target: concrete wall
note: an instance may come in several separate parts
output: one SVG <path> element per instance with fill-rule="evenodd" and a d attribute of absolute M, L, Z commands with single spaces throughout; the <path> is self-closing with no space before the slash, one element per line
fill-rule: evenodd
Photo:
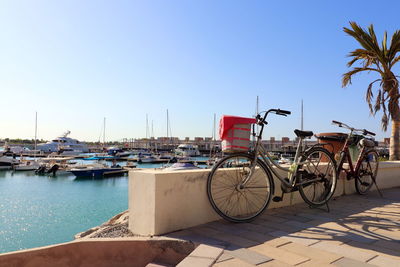
<path fill-rule="evenodd" d="M 106 267 L 110 266 L 117 267 L 142 267 L 147 265 L 148 263 L 156 261 L 174 266 L 187 256 L 195 249 L 192 243 L 173 240 L 162 240 L 158 239 L 154 240 L 139 240 L 131 238 L 109 239 L 103 238 L 101 239 L 90 239 L 82 241 L 76 241 L 50 246 L 2 254 L 0 256 L 0 267 L 60 267 L 81 266 Z"/>
<path fill-rule="evenodd" d="M 207 177 L 210 170 L 197 170 L 175 171 L 153 170 L 138 171 L 130 172 L 129 176 L 129 228 L 133 233 L 146 236 L 153 235 L 159 235 L 170 232 L 187 228 L 212 221 L 220 219 L 211 206 L 207 197 L 206 188 Z M 400 186 L 400 162 L 380 162 L 377 180 L 380 188 L 387 188 Z M 345 194 L 350 194 L 355 193 L 354 180 L 347 181 L 342 173 L 338 181 L 334 196 L 339 196 Z M 269 208 L 276 208 L 302 202 L 304 202 L 298 192 L 286 194 L 282 202 L 271 202 Z M 280 186 L 280 181 L 274 178 L 275 186 L 275 195 L 280 195 L 281 191 Z M 371 190 L 376 190 L 374 185 Z M 280 174 L 285 175 L 281 171 Z"/>

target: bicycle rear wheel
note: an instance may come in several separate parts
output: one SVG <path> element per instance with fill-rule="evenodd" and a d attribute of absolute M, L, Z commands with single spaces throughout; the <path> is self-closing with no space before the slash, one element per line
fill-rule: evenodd
<path fill-rule="evenodd" d="M 376 179 L 378 168 L 379 162 L 379 158 L 377 152 L 374 150 L 370 150 L 364 154 L 361 164 L 358 170 L 357 175 L 354 180 L 355 180 L 355 186 L 356 190 L 360 195 L 364 195 L 365 194 L 369 191 L 373 184 Z"/>
<path fill-rule="evenodd" d="M 271 199 L 273 184 L 272 176 L 270 172 L 260 160 L 256 161 L 253 173 L 247 183 L 242 184 L 251 173 L 251 167 L 255 157 L 246 153 L 235 153 L 225 157 L 215 164 L 208 177 L 207 184 L 207 190 L 209 201 L 216 212 L 223 218 L 232 222 L 247 222 L 252 220 L 263 212 L 267 207 Z"/>
<path fill-rule="evenodd" d="M 326 204 L 333 195 L 335 190 L 338 176 L 337 173 L 336 162 L 329 151 L 321 147 L 313 147 L 303 155 L 301 162 L 296 175 L 300 194 L 305 202 L 311 206 L 320 206 Z"/>

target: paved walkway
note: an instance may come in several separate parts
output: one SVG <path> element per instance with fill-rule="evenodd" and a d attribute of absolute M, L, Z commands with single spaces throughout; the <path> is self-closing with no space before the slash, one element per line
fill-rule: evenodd
<path fill-rule="evenodd" d="M 172 233 L 167 236 L 189 240 L 202 245 L 178 266 L 214 266 L 218 267 L 251 266 L 350 266 L 400 266 L 400 188 L 383 190 L 383 199 L 375 192 L 371 192 L 366 196 L 353 195 L 345 196 L 330 201 L 330 212 L 318 209 L 311 209 L 304 204 L 283 208 L 267 210 L 264 214 L 251 223 L 239 224 L 228 223 L 223 220 Z"/>

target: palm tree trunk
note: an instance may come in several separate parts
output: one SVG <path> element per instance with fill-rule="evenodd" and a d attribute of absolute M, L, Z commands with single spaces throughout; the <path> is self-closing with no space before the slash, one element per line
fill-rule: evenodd
<path fill-rule="evenodd" d="M 392 117 L 392 130 L 390 140 L 390 160 L 400 160 L 400 114 L 398 114 L 394 117 Z"/>

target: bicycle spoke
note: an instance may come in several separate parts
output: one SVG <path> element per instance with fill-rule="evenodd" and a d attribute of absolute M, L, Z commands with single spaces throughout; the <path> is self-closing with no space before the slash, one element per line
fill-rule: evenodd
<path fill-rule="evenodd" d="M 257 163 L 254 167 L 252 163 L 253 159 L 249 156 L 245 154 L 240 154 L 240 156 L 229 156 L 215 166 L 209 176 L 207 189 L 209 197 L 214 209 L 222 216 L 226 219 L 234 221 L 246 221 L 252 219 L 264 210 L 269 202 L 271 197 L 270 178 L 262 166 Z M 243 184 L 245 180 L 247 184 Z M 252 165 L 254 169 L 251 169 Z"/>
<path fill-rule="evenodd" d="M 330 199 L 333 194 L 337 177 L 335 164 L 327 150 L 322 148 L 317 147 L 310 150 L 307 155 L 302 161 L 303 162 L 302 178 L 301 183 L 299 186 L 299 190 L 302 197 L 310 206 L 319 206 L 325 204 Z"/>
<path fill-rule="evenodd" d="M 369 151 L 363 155 L 362 162 L 363 162 L 357 173 L 355 181 L 355 185 L 356 189 L 359 194 L 366 194 L 374 183 L 376 182 L 376 177 L 378 166 L 378 157 L 376 152 L 372 150 L 373 151 Z"/>

